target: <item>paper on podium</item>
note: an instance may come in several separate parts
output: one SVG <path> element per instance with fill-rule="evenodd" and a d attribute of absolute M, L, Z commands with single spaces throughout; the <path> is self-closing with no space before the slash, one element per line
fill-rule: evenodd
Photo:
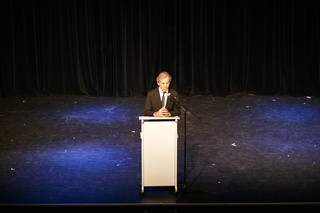
<path fill-rule="evenodd" d="M 139 116 L 139 120 L 176 120 L 181 118 L 178 116 L 167 117 L 163 117 L 147 116 Z"/>

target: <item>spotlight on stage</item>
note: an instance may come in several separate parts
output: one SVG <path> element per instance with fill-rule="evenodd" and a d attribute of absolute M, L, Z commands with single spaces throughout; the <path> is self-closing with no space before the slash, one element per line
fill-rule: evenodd
<path fill-rule="evenodd" d="M 128 172 L 140 170 L 140 144 L 131 142 L 140 139 L 137 133 L 140 126 L 133 114 L 130 107 L 116 100 L 104 100 L 103 104 L 90 102 L 66 102 L 67 107 L 54 108 L 48 121 L 44 120 L 42 131 L 36 131 L 33 138 L 25 143 L 23 148 L 14 150 L 8 153 L 9 171 L 1 174 L 9 178 L 13 178 L 11 182 L 1 189 L 3 194 L 0 198 L 5 202 L 24 203 L 93 203 L 107 203 L 119 202 L 119 197 L 122 193 L 126 194 L 130 191 L 139 191 L 140 174 L 128 176 Z M 128 177 L 124 185 L 122 181 L 124 177 Z M 46 110 L 45 115 L 51 112 Z"/>
<path fill-rule="evenodd" d="M 21 160 L 25 163 L 17 165 L 12 164 L 10 174 L 16 178 L 3 189 L 3 193 L 6 195 L 5 200 L 16 203 L 33 203 L 42 204 L 40 203 L 51 204 L 58 203 L 63 204 L 67 203 L 116 202 L 118 198 L 115 193 L 119 190 L 119 186 L 121 178 L 125 177 L 131 169 L 138 169 L 139 163 L 132 160 L 134 158 L 133 154 L 128 151 L 126 147 L 120 146 L 116 144 L 107 144 L 96 141 L 88 141 L 85 143 L 73 144 L 67 144 L 63 145 L 59 141 L 57 146 L 49 148 L 45 146 L 39 147 L 35 150 L 25 150 Z M 139 181 L 139 177 L 131 177 L 126 184 L 130 183 L 130 186 Z M 128 187 L 120 189 L 126 191 Z"/>
<path fill-rule="evenodd" d="M 69 111 L 65 112 L 61 112 L 61 115 L 67 119 L 77 120 L 82 122 L 99 123 L 106 123 L 104 124 L 117 120 L 128 113 L 128 109 L 125 108 L 125 107 L 109 105 L 101 105 L 97 106 L 77 106 L 72 108 L 71 107 Z"/>
<path fill-rule="evenodd" d="M 264 111 L 262 114 L 263 117 L 266 118 L 279 122 L 312 122 L 319 121 L 320 117 L 320 107 L 316 108 L 315 105 L 310 106 L 305 104 L 294 104 L 292 105 L 277 105 Z"/>

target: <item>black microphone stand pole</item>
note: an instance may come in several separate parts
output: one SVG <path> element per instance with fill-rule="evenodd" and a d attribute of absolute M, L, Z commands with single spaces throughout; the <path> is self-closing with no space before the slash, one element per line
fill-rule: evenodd
<path fill-rule="evenodd" d="M 187 112 L 189 112 L 194 116 L 199 119 L 193 112 L 186 107 L 181 104 L 178 98 L 179 97 L 176 97 L 168 96 L 172 98 L 174 102 L 177 106 L 180 111 L 182 110 L 184 115 L 184 177 L 183 181 L 182 190 L 179 194 L 177 198 L 176 197 L 176 202 L 178 202 L 182 194 L 187 190 L 186 177 L 186 170 L 187 163 L 186 159 L 187 151 Z"/>
<path fill-rule="evenodd" d="M 186 183 L 186 163 L 187 145 L 187 113 L 188 111 L 195 116 L 195 114 L 186 107 L 181 104 L 177 97 L 173 97 L 174 102 L 175 102 L 180 110 L 181 108 L 184 114 L 184 176 L 183 185 L 183 189 L 185 189 L 187 188 Z"/>
<path fill-rule="evenodd" d="M 187 127 L 187 118 L 186 120 L 187 113 L 187 109 L 181 104 L 180 104 L 179 100 L 178 100 L 175 98 L 177 97 L 173 98 L 175 103 L 177 104 L 179 109 L 183 109 L 182 110 L 184 114 L 184 172 L 183 185 L 183 189 L 184 189 L 188 188 L 186 186 L 186 142 L 187 130 L 186 125 Z"/>
<path fill-rule="evenodd" d="M 187 155 L 186 148 L 186 144 L 187 128 L 187 121 L 186 117 L 187 115 L 187 111 L 185 107 L 181 105 L 182 109 L 184 113 L 184 176 L 183 187 L 184 189 L 187 188 L 186 185 L 186 153 Z"/>
<path fill-rule="evenodd" d="M 180 101 L 179 104 L 184 113 L 184 175 L 183 188 L 187 189 L 186 184 L 186 162 L 187 146 L 187 112 L 189 112 L 195 116 L 195 114 L 186 107 L 181 104 L 180 105 Z"/>

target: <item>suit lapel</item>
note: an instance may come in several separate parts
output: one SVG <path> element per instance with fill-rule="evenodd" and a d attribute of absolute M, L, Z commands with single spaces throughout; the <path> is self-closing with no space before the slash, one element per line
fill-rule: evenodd
<path fill-rule="evenodd" d="M 155 103 L 157 104 L 157 108 L 160 108 L 158 109 L 162 108 L 162 104 L 159 92 L 159 88 L 158 88 L 156 89 L 155 90 L 155 97 L 156 101 L 155 99 L 156 102 Z"/>

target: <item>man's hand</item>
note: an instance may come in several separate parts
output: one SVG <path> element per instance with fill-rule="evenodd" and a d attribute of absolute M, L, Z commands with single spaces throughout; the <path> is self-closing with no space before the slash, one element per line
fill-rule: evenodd
<path fill-rule="evenodd" d="M 160 110 L 155 113 L 155 116 L 158 117 L 169 117 L 170 115 L 169 111 L 164 107 L 163 106 Z"/>

